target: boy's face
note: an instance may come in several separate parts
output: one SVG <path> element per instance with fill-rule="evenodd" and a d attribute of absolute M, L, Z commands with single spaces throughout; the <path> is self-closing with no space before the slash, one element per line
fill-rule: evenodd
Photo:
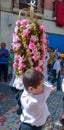
<path fill-rule="evenodd" d="M 44 92 L 44 87 L 43 80 L 39 83 L 41 84 L 36 87 L 38 88 L 29 87 L 29 92 L 30 92 L 34 94 L 40 94 Z"/>

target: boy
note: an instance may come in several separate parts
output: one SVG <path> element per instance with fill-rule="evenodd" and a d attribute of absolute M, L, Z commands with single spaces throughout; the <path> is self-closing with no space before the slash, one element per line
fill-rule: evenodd
<path fill-rule="evenodd" d="M 22 122 L 20 126 L 19 130 L 42 130 L 42 127 L 46 121 L 46 120 L 50 113 L 49 114 L 48 108 L 46 102 L 47 99 L 51 92 L 52 91 L 56 91 L 56 87 L 52 88 L 52 85 L 46 82 L 44 82 L 44 79 L 43 74 L 33 69 L 30 69 L 28 70 L 24 73 L 23 78 L 24 90 L 22 95 L 20 99 L 22 106 L 22 110 L 23 108 L 22 113 L 20 119 Z"/>

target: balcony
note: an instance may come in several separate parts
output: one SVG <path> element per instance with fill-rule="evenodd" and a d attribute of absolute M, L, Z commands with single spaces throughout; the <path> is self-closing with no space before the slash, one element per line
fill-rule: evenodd
<path fill-rule="evenodd" d="M 12 2 L 13 8 L 18 7 L 19 9 L 26 8 L 30 7 L 30 0 L 12 0 Z M 37 8 L 37 0 L 36 1 L 35 7 L 36 6 Z"/>

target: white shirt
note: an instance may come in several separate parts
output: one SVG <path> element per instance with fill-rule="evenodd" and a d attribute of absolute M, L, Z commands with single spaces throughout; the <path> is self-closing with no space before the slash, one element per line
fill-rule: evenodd
<path fill-rule="evenodd" d="M 54 63 L 53 70 L 56 70 L 57 74 L 61 69 L 60 61 L 58 60 Z"/>
<path fill-rule="evenodd" d="M 46 102 L 47 99 L 51 92 L 52 85 L 49 83 L 45 82 L 44 84 L 45 84 L 44 88 L 44 92 L 38 95 L 36 95 L 29 93 L 25 90 L 24 91 L 20 99 L 23 109 L 23 112 L 20 117 L 20 120 L 23 122 L 31 124 L 33 126 L 40 126 L 44 124 L 46 122 L 47 118 L 50 114 L 48 110 L 48 108 Z"/>

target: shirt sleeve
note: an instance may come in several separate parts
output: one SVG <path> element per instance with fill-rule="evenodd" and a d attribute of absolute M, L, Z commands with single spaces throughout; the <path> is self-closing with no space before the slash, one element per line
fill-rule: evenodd
<path fill-rule="evenodd" d="M 52 84 L 48 82 L 44 82 L 44 101 L 46 101 L 50 94 L 52 90 L 53 85 Z"/>

